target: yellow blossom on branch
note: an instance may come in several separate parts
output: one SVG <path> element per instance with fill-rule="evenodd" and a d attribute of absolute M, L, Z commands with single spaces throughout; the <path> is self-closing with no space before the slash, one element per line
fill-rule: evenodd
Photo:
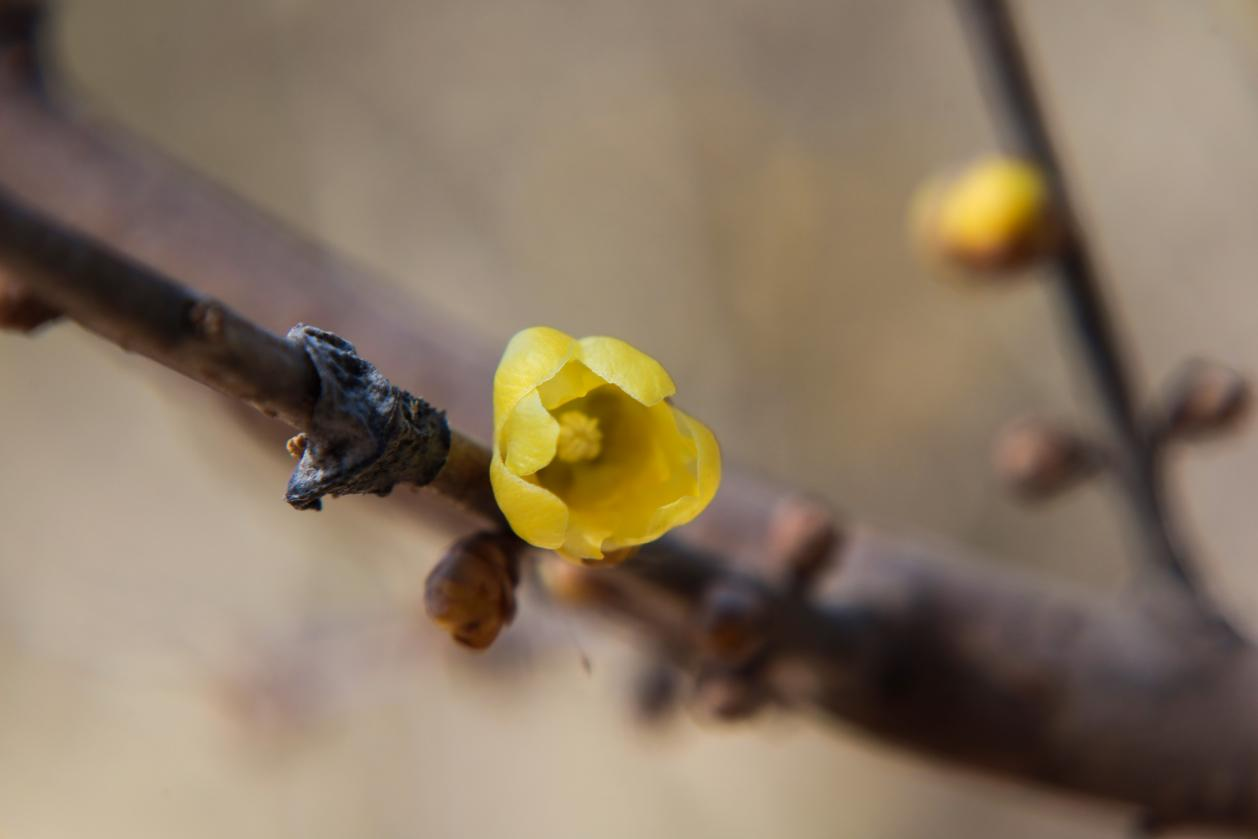
<path fill-rule="evenodd" d="M 610 561 L 696 517 L 711 502 L 720 481 L 720 451 L 714 436 L 706 426 L 674 407 L 668 399 L 676 390 L 673 381 L 658 362 L 621 340 L 605 337 L 575 338 L 549 327 L 533 327 L 516 334 L 508 344 L 494 378 L 494 430 L 491 480 L 496 498 L 514 532 L 532 545 L 556 550 L 571 559 Z"/>

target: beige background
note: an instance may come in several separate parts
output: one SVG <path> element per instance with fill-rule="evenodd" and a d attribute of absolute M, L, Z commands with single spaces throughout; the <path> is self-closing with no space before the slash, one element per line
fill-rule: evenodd
<path fill-rule="evenodd" d="M 1088 417 L 1058 344 L 1051 297 L 1033 283 L 978 293 L 927 276 L 904 241 L 905 204 L 918 181 L 994 144 L 950 4 L 933 0 L 424 1 L 66 0 L 56 46 L 76 96 L 306 233 L 379 270 L 414 298 L 497 343 L 530 323 L 626 337 L 661 358 L 680 381 L 682 402 L 718 430 L 730 459 L 823 493 L 855 517 L 966 542 L 991 560 L 1114 590 L 1124 580 L 1123 533 L 1100 489 L 1087 488 L 1039 512 L 1015 508 L 986 474 L 986 441 L 1004 418 L 1032 409 Z M 9 837 L 722 837 L 1120 837 L 1122 814 L 957 774 L 807 720 L 770 718 L 730 729 L 684 718 L 663 732 L 635 726 L 627 709 L 633 647 L 600 625 L 528 607 L 505 644 L 485 658 L 455 652 L 414 614 L 423 575 L 441 548 L 441 535 L 377 512 L 373 498 L 337 501 L 314 520 L 281 504 L 287 457 L 251 443 L 195 388 L 65 326 L 32 340 L 0 335 L 0 836 Z M 1257 367 L 1254 267 L 1258 265 L 1258 26 L 1246 2 L 1035 0 L 1023 5 L 1088 221 L 1147 382 L 1161 381 L 1185 355 L 1203 354 Z M 1216 589 L 1246 622 L 1258 616 L 1253 480 L 1258 437 L 1247 435 L 1185 456 L 1177 477 Z"/>

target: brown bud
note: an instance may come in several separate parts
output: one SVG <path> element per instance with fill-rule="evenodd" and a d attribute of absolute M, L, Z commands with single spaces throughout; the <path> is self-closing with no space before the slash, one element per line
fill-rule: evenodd
<path fill-rule="evenodd" d="M 308 439 L 306 433 L 302 432 L 286 440 L 286 448 L 289 454 L 294 458 L 299 459 L 303 456 L 308 444 Z"/>
<path fill-rule="evenodd" d="M 510 535 L 497 532 L 483 532 L 463 539 L 453 545 L 428 576 L 426 584 L 425 605 L 428 616 L 459 643 L 474 649 L 486 649 L 515 615 L 515 587 L 518 580 L 517 570 L 518 542 Z"/>
<path fill-rule="evenodd" d="M 651 724 L 662 722 L 677 705 L 679 682 L 677 671 L 670 665 L 662 661 L 652 661 L 636 677 L 634 685 L 634 709 L 640 722 Z"/>
<path fill-rule="evenodd" d="M 31 332 L 43 325 L 61 316 L 59 310 L 45 303 L 21 285 L 5 278 L 0 268 L 0 329 L 12 330 L 20 332 Z"/>
<path fill-rule="evenodd" d="M 1186 364 L 1174 377 L 1165 400 L 1165 413 L 1160 431 L 1163 435 L 1175 437 L 1202 437 L 1234 428 L 1247 415 L 1251 400 L 1249 384 L 1237 371 L 1216 362 L 1197 360 Z"/>
<path fill-rule="evenodd" d="M 767 609 L 763 594 L 748 582 L 731 580 L 718 583 L 705 593 L 698 616 L 698 641 L 704 654 L 720 662 L 733 663 L 745 661 L 763 648 L 766 636 Z"/>
<path fill-rule="evenodd" d="M 1076 484 L 1096 471 L 1098 459 L 1092 446 L 1073 432 L 1040 418 L 1025 418 L 1013 422 L 999 433 L 993 452 L 993 465 L 997 474 L 1010 489 L 1026 499 L 1042 499 L 1058 493 Z"/>
<path fill-rule="evenodd" d="M 776 506 L 770 526 L 769 552 L 776 564 L 780 564 L 790 584 L 799 589 L 807 589 L 817 577 L 836 561 L 841 540 L 841 534 L 828 507 L 824 503 L 805 496 L 793 496 L 785 499 Z"/>
<path fill-rule="evenodd" d="M 700 672 L 697 678 L 690 706 L 701 715 L 725 721 L 733 721 L 749 718 L 764 707 L 768 700 L 765 690 L 752 678 L 742 674 L 713 670 Z"/>

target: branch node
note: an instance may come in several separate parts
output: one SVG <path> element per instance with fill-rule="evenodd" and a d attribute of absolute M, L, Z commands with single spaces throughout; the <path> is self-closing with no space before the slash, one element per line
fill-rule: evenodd
<path fill-rule="evenodd" d="M 1172 439 L 1183 440 L 1207 438 L 1234 429 L 1246 418 L 1251 406 L 1252 396 L 1249 384 L 1243 376 L 1235 370 L 1220 363 L 1200 359 L 1187 362 L 1175 375 L 1163 399 L 1160 409 L 1151 422 L 1153 435 L 1162 440 Z"/>
<path fill-rule="evenodd" d="M 828 505 L 808 495 L 796 494 L 783 499 L 774 510 L 770 526 L 768 554 L 773 557 L 775 566 L 782 568 L 787 586 L 796 592 L 804 593 L 812 589 L 820 577 L 839 562 L 846 538 Z"/>
<path fill-rule="evenodd" d="M 297 509 L 320 509 L 323 495 L 367 494 L 388 495 L 398 482 L 426 485 L 438 474 L 447 459 L 451 438 L 445 415 L 420 399 L 394 386 L 370 363 L 359 356 L 351 343 L 329 332 L 300 323 L 288 332 L 287 340 L 302 346 L 317 372 L 320 388 L 300 459 L 288 483 L 285 499 Z"/>
<path fill-rule="evenodd" d="M 763 595 L 752 585 L 735 579 L 719 581 L 706 592 L 699 609 L 697 632 L 701 650 L 715 660 L 728 664 L 743 663 L 763 649 L 767 637 L 766 630 L 769 608 Z"/>
<path fill-rule="evenodd" d="M 999 432 L 993 450 L 993 469 L 1005 485 L 1023 500 L 1036 501 L 1058 495 L 1080 483 L 1097 472 L 1104 459 L 1097 446 L 1078 433 L 1058 423 L 1036 417 L 1024 417 L 1010 423 Z"/>
<path fill-rule="evenodd" d="M 194 304 L 189 314 L 190 321 L 203 337 L 210 340 L 216 340 L 222 337 L 224 326 L 224 312 L 221 304 L 213 300 L 205 300 Z"/>

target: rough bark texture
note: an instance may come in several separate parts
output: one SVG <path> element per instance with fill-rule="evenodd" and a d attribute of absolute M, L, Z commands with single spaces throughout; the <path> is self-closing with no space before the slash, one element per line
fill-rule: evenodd
<path fill-rule="evenodd" d="M 287 340 L 302 347 L 318 374 L 318 392 L 308 429 L 304 431 L 301 456 L 287 487 L 286 500 L 298 509 L 320 509 L 322 496 L 363 493 L 388 495 L 397 483 L 429 484 L 445 464 L 450 448 L 450 433 L 444 414 L 408 392 L 395 387 L 372 365 L 359 356 L 352 344 L 337 336 L 309 325 L 298 325 L 289 331 Z"/>

